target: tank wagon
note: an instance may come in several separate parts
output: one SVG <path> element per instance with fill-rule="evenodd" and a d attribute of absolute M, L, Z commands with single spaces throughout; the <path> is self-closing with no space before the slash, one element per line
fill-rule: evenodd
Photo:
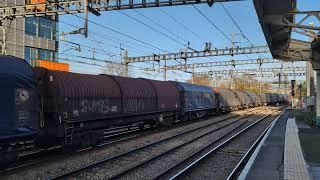
<path fill-rule="evenodd" d="M 33 141 L 38 147 L 49 147 L 53 145 L 59 145 L 64 148 L 71 147 L 84 147 L 93 146 L 102 141 L 105 130 L 110 127 L 126 125 L 137 124 L 142 127 L 146 124 L 151 126 L 158 125 L 169 126 L 176 121 L 193 120 L 212 114 L 237 110 L 266 104 L 270 105 L 286 101 L 287 96 L 282 96 L 275 94 L 259 94 L 243 91 L 237 91 L 220 88 L 214 88 L 179 82 L 169 81 L 159 81 L 140 78 L 134 78 L 106 75 L 91 75 L 51 70 L 38 67 L 32 69 L 24 60 L 8 56 L 0 56 L 0 80 L 5 86 L 1 90 L 1 100 L 0 105 L 1 109 L 0 140 L 0 164 L 16 159 L 19 151 L 24 149 L 19 145 L 27 141 Z"/>

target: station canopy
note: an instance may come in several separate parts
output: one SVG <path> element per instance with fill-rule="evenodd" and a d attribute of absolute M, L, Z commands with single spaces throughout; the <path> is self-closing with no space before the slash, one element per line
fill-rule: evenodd
<path fill-rule="evenodd" d="M 289 21 L 290 23 L 294 23 L 294 14 L 290 13 L 296 9 L 296 0 L 254 0 L 254 5 L 263 31 L 269 47 L 272 54 L 273 58 L 278 59 L 289 60 L 287 54 L 290 43 L 291 37 L 292 28 L 284 25 L 283 20 L 285 19 Z"/>

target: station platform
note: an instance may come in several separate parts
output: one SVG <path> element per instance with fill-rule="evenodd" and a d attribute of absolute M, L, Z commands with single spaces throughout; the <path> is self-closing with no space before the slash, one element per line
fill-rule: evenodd
<path fill-rule="evenodd" d="M 277 120 L 258 146 L 240 175 L 238 179 L 259 180 L 281 179 L 290 180 L 299 180 L 320 179 L 320 129 L 310 126 L 300 118 L 294 110 L 286 110 Z"/>

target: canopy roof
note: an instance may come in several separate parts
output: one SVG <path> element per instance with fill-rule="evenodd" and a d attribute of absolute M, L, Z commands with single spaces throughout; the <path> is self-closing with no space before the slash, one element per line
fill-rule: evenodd
<path fill-rule="evenodd" d="M 266 39 L 273 57 L 273 58 L 282 59 L 281 54 L 286 51 L 289 47 L 291 32 L 292 28 L 284 25 L 283 20 L 285 17 L 289 22 L 294 23 L 294 14 L 289 14 L 296 9 L 296 0 L 253 0 L 257 14 Z"/>

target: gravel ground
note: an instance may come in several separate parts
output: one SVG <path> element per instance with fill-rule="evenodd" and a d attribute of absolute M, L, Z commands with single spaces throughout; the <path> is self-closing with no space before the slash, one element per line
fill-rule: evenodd
<path fill-rule="evenodd" d="M 142 137 L 133 140 L 122 142 L 108 146 L 102 149 L 90 150 L 86 152 L 79 153 L 75 153 L 74 155 L 52 161 L 41 163 L 37 165 L 31 167 L 25 170 L 17 172 L 18 173 L 7 175 L 1 175 L 1 179 L 49 179 L 57 176 L 80 168 L 100 161 L 129 151 L 146 145 L 166 138 L 166 137 L 181 133 L 200 126 L 203 126 L 212 122 L 220 121 L 226 118 L 233 117 L 237 115 L 242 114 L 248 111 L 237 111 L 229 114 L 211 118 L 207 120 L 195 122 L 196 123 L 189 124 L 173 129 L 162 131 L 156 131 L 155 133 Z M 91 176 L 89 179 L 93 178 Z"/>
<path fill-rule="evenodd" d="M 242 120 L 237 125 L 238 129 L 235 126 L 223 129 L 203 138 L 196 142 L 182 148 L 166 156 L 152 161 L 146 164 L 134 171 L 125 174 L 121 179 L 152 179 L 166 172 L 173 167 L 180 163 L 185 159 L 187 159 L 191 156 L 197 154 L 198 156 L 198 152 L 209 145 L 210 145 L 210 148 L 214 147 L 220 144 L 220 139 L 226 139 L 223 137 L 228 136 L 229 133 L 233 135 L 235 133 L 231 133 L 235 129 L 237 129 L 236 133 L 237 132 L 242 129 L 242 126 L 247 125 L 252 123 L 252 119 L 259 119 L 265 115 L 259 114 L 254 117 L 250 117 L 250 119 Z M 203 154 L 206 152 L 208 151 L 204 151 Z"/>
<path fill-rule="evenodd" d="M 238 121 L 234 124 L 225 128 L 221 129 L 202 138 L 197 141 L 180 148 L 177 150 L 165 156 L 152 161 L 147 163 L 139 168 L 129 172 L 124 175 L 121 179 L 152 179 L 163 173 L 168 170 L 168 169 L 181 162 L 181 160 L 185 159 L 191 156 L 196 153 L 204 147 L 216 141 L 228 133 L 232 131 L 238 127 L 246 121 L 246 120 L 243 119 Z"/>
<path fill-rule="evenodd" d="M 184 138 L 189 137 L 194 140 L 195 136 L 199 136 L 213 129 L 207 128 L 207 129 L 195 132 L 190 134 L 185 137 L 179 137 L 178 141 L 176 140 L 166 142 L 162 144 L 157 144 L 156 146 L 152 146 L 152 148 L 148 148 L 143 150 L 141 150 L 137 153 L 126 156 L 119 158 L 115 161 L 110 161 L 102 166 L 99 166 L 93 169 L 91 169 L 75 176 L 74 178 L 78 178 L 87 179 L 93 177 L 96 179 L 102 179 L 102 178 L 106 179 L 118 174 L 121 172 L 125 171 L 132 167 L 140 164 L 154 157 L 175 147 L 189 140 Z M 146 175 L 151 174 L 145 172 L 137 173 L 135 177 L 130 175 L 126 178 L 132 179 L 136 179 L 135 178 L 139 179 L 145 176 L 140 175 Z M 157 166 L 156 170 L 159 171 L 159 169 Z M 193 145 L 192 147 L 198 147 Z M 164 162 L 161 159 L 160 162 Z M 139 169 L 144 169 L 143 167 Z M 224 121 L 227 122 L 229 121 Z"/>
<path fill-rule="evenodd" d="M 273 115 L 259 123 L 255 127 L 248 130 L 239 136 L 236 140 L 229 143 L 225 146 L 219 149 L 214 153 L 210 155 L 201 161 L 195 166 L 190 169 L 183 174 L 177 179 L 213 179 L 217 180 L 222 179 L 226 179 L 228 176 L 238 163 L 246 152 L 270 123 L 275 119 L 280 112 L 275 115 Z"/>
<path fill-rule="evenodd" d="M 286 110 L 289 111 L 279 118 L 269 135 L 266 139 L 251 167 L 246 177 L 246 180 L 255 180 L 257 179 L 262 180 L 279 179 L 283 179 L 283 174 L 284 168 L 283 164 L 284 156 L 284 149 L 285 137 L 287 120 L 289 114 L 293 114 L 291 110 Z"/>
<path fill-rule="evenodd" d="M 84 171 L 80 174 L 73 177 L 79 179 L 86 179 L 86 177 L 94 177 L 94 179 L 107 179 L 111 177 L 129 169 L 134 166 L 141 164 L 153 158 L 178 146 L 183 144 L 212 131 L 214 131 L 221 127 L 228 125 L 230 123 L 240 124 L 241 121 L 239 121 L 240 117 L 236 117 L 238 118 L 234 118 L 224 121 L 218 123 L 202 129 L 189 133 L 180 136 L 172 139 L 161 142 L 134 152 L 124 156 L 118 158 L 114 160 L 103 163 L 103 165 L 96 166 L 95 168 Z M 130 177 L 130 179 L 135 179 L 134 177 Z M 142 177 L 137 177 L 140 178 Z"/>

